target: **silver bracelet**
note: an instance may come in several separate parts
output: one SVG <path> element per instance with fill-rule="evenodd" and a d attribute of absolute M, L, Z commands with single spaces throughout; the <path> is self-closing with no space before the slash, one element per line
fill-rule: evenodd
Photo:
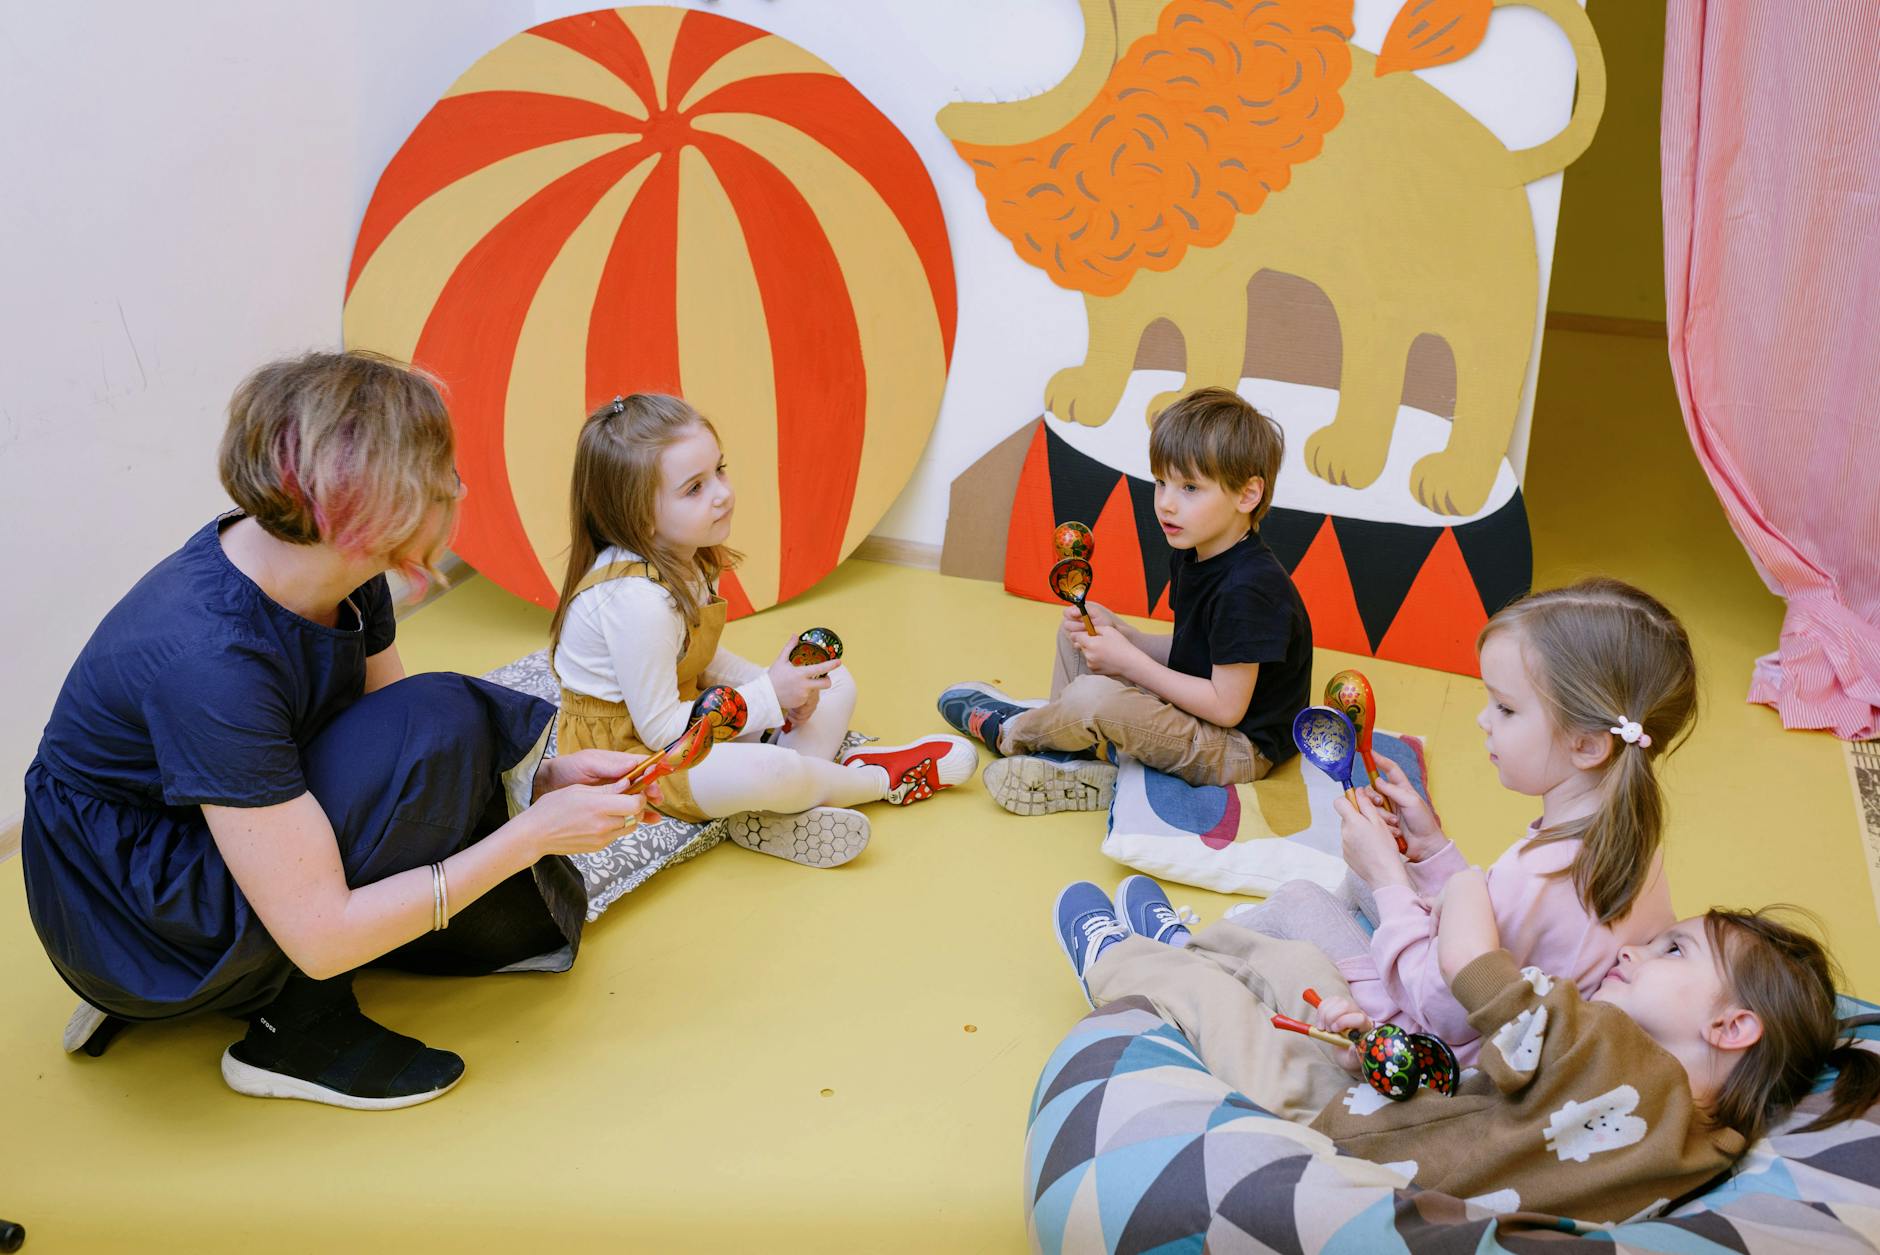
<path fill-rule="evenodd" d="M 447 873 L 442 862 L 435 864 L 440 889 L 441 901 L 441 910 L 439 930 L 448 929 L 452 914 L 450 905 Z"/>

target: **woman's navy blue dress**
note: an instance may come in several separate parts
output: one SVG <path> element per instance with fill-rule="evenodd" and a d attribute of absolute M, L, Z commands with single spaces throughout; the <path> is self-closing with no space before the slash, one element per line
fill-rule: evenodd
<path fill-rule="evenodd" d="M 218 538 L 231 515 L 212 521 L 150 572 L 107 614 L 70 670 L 27 776 L 21 851 L 31 918 L 57 970 L 85 1001 L 127 1019 L 154 1019 L 213 1009 L 244 1015 L 270 1002 L 292 970 L 230 874 L 208 831 L 200 806 L 263 807 L 313 792 L 333 825 L 349 883 L 356 886 L 441 859 L 490 833 L 509 817 L 500 774 L 524 761 L 537 746 L 555 709 L 535 698 L 461 675 L 417 675 L 363 696 L 367 659 L 394 642 L 391 596 L 382 575 L 352 592 L 332 628 L 299 617 L 269 598 L 228 560 Z M 393 954 L 403 965 L 431 971 L 488 971 L 560 948 L 571 963 L 585 908 L 579 877 L 565 859 L 545 859 L 459 912 L 451 927 Z"/>

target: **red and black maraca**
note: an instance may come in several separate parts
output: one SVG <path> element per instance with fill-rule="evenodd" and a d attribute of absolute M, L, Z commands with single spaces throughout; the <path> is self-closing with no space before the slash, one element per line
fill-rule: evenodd
<path fill-rule="evenodd" d="M 800 633 L 788 652 L 787 659 L 793 666 L 804 667 L 839 659 L 843 656 L 843 642 L 833 630 L 821 627 L 814 627 Z M 795 723 L 787 718 L 781 728 L 783 732 L 791 731 Z"/>
<path fill-rule="evenodd" d="M 1093 557 L 1096 548 L 1094 536 L 1090 528 L 1080 522 L 1068 521 L 1059 523 L 1054 532 L 1054 546 L 1059 558 L 1080 558 L 1087 561 Z"/>
<path fill-rule="evenodd" d="M 656 753 L 643 760 L 627 773 L 627 793 L 635 795 L 660 778 L 693 767 L 703 760 L 717 741 L 732 739 L 742 730 L 748 717 L 748 708 L 742 696 L 730 686 L 715 686 L 704 691 L 694 703 L 686 729 L 673 741 Z"/>
<path fill-rule="evenodd" d="M 843 642 L 833 630 L 821 627 L 814 627 L 800 633 L 789 651 L 788 660 L 793 666 L 808 666 L 841 658 L 843 654 Z"/>
<path fill-rule="evenodd" d="M 1089 560 L 1095 553 L 1095 538 L 1089 527 L 1079 522 L 1071 521 L 1058 524 L 1054 532 L 1054 546 L 1059 558 L 1048 573 L 1047 582 L 1052 592 L 1062 600 L 1075 606 L 1083 618 L 1088 636 L 1096 636 L 1097 632 L 1084 602 L 1094 578 L 1094 571 Z"/>
<path fill-rule="evenodd" d="M 1459 1070 L 1456 1058 L 1445 1043 L 1427 1034 L 1410 1034 L 1394 1024 L 1377 1024 L 1362 1032 L 1353 1031 L 1343 1035 L 1311 1026 L 1291 1017 L 1277 1014 L 1271 1017 L 1274 1025 L 1338 1047 L 1356 1046 L 1364 1080 L 1376 1091 L 1392 1101 L 1407 1101 L 1421 1085 L 1447 1096 L 1454 1094 Z M 1321 1004 L 1315 990 L 1306 989 L 1303 996 L 1314 1008 Z"/>

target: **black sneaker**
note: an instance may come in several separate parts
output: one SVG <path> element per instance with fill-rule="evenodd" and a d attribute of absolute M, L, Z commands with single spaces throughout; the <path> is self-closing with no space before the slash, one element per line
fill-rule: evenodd
<path fill-rule="evenodd" d="M 457 1054 L 428 1047 L 415 1039 L 392 1032 L 363 1015 L 352 993 L 350 975 L 318 983 L 296 975 L 276 1001 L 252 1017 L 247 1035 L 226 1050 L 221 1063 L 223 1079 L 233 1090 L 250 1096 L 298 1099 L 358 1110 L 384 1110 L 412 1106 L 441 1096 L 461 1079 L 465 1064 Z"/>

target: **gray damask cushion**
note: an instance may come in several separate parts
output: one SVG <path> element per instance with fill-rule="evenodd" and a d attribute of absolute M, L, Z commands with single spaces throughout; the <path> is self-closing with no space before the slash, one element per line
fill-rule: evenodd
<path fill-rule="evenodd" d="M 724 840 L 728 824 L 722 819 L 701 825 L 668 817 L 644 826 L 600 851 L 571 857 L 583 877 L 588 896 L 587 920 L 596 920 L 618 899 L 638 887 L 658 871 L 698 856 Z M 482 678 L 557 704 L 560 689 L 544 649 L 491 671 Z M 556 753 L 552 731 L 547 753 Z"/>

